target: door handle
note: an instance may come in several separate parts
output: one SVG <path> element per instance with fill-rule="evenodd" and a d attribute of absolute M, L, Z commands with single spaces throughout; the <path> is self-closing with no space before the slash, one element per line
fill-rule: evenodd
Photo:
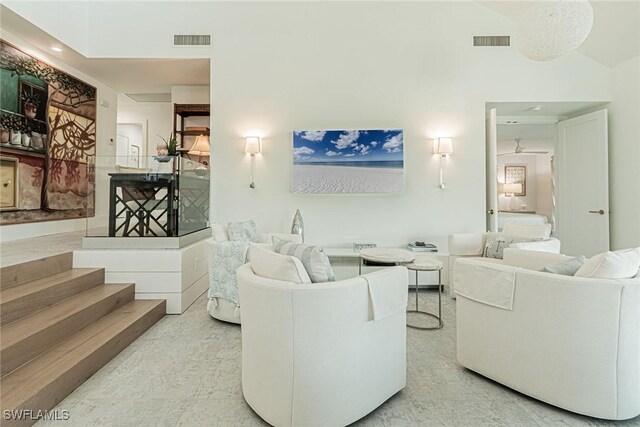
<path fill-rule="evenodd" d="M 590 213 L 602 215 L 606 214 L 605 213 L 605 211 L 601 209 L 599 210 L 592 210 L 588 212 Z"/>
<path fill-rule="evenodd" d="M 486 212 L 489 213 L 490 215 L 494 215 L 495 212 L 494 209 L 490 209 Z"/>

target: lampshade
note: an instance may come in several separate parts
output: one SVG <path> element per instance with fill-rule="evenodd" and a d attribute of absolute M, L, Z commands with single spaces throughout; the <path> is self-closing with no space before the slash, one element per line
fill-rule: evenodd
<path fill-rule="evenodd" d="M 245 153 L 248 154 L 258 154 L 262 152 L 261 142 L 261 138 L 259 137 L 251 136 L 245 138 Z"/>
<path fill-rule="evenodd" d="M 444 137 L 440 138 L 436 138 L 434 141 L 434 152 L 437 154 L 452 154 L 453 152 L 452 142 L 452 138 L 448 137 Z"/>
<path fill-rule="evenodd" d="M 537 2 L 525 13 L 519 26 L 516 42 L 519 50 L 526 56 L 537 61 L 548 61 L 562 56 L 579 47 L 585 40 L 591 31 L 594 22 L 593 9 L 588 0 L 548 0 Z"/>
<path fill-rule="evenodd" d="M 191 155 L 204 156 L 208 156 L 210 153 L 210 147 L 209 136 L 201 135 L 197 137 L 195 142 L 191 148 L 187 153 Z"/>
<path fill-rule="evenodd" d="M 505 194 L 517 194 L 522 192 L 522 184 L 520 183 L 506 183 L 502 185 L 502 189 Z"/>

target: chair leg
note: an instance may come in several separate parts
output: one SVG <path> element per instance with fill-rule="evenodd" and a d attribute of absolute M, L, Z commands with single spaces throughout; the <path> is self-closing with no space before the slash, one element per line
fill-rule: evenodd
<path fill-rule="evenodd" d="M 123 233 L 123 237 L 128 237 L 130 233 L 130 229 L 129 231 L 131 217 L 132 215 L 130 211 L 126 211 L 125 222 Z"/>

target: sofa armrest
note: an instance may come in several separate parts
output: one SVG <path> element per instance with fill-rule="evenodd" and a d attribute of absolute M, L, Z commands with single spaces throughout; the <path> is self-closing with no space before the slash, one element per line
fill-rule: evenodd
<path fill-rule="evenodd" d="M 484 251 L 486 237 L 486 233 L 457 233 L 449 235 L 448 241 L 449 251 L 450 255 L 459 256 L 481 256 Z"/>

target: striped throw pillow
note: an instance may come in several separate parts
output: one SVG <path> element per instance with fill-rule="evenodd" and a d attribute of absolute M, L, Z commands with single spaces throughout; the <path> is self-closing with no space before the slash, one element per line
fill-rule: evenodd
<path fill-rule="evenodd" d="M 274 237 L 274 251 L 284 255 L 294 256 L 300 260 L 307 271 L 312 282 L 313 283 L 331 282 L 335 281 L 334 273 L 327 256 L 321 247 L 293 243 L 289 241 L 280 239 Z"/>

